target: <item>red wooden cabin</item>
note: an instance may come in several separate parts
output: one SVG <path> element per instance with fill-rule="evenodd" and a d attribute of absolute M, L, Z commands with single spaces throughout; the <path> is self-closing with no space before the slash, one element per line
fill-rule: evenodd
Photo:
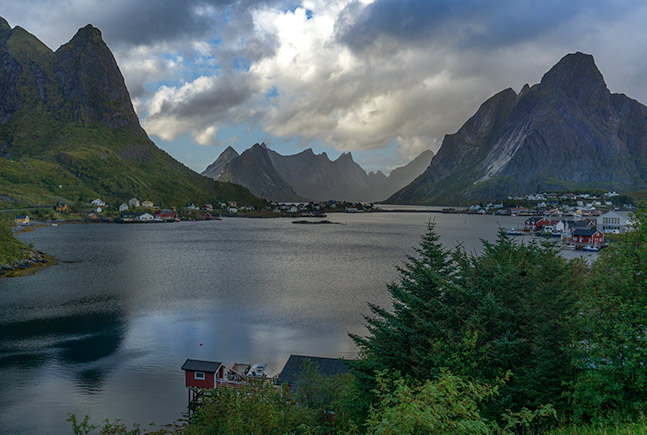
<path fill-rule="evenodd" d="M 591 246 L 600 247 L 604 242 L 604 234 L 598 230 L 590 229 L 575 229 L 572 234 L 573 242 L 577 245 L 587 245 Z"/>
<path fill-rule="evenodd" d="M 182 368 L 185 372 L 185 386 L 190 387 L 207 388 L 211 389 L 215 388 L 217 381 L 221 381 L 224 377 L 225 371 L 225 365 L 220 362 L 205 361 L 197 360 L 187 359 Z"/>
<path fill-rule="evenodd" d="M 161 219 L 170 221 L 174 220 L 177 216 L 177 214 L 174 210 L 170 209 L 164 209 L 162 210 L 157 210 L 154 214 L 155 217 Z"/>

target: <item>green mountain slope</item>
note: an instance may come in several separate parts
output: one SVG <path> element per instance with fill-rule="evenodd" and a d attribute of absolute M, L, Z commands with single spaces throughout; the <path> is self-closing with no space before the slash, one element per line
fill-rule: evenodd
<path fill-rule="evenodd" d="M 188 202 L 202 203 L 231 200 L 247 205 L 261 205 L 261 201 L 240 185 L 212 181 L 189 169 L 155 146 L 140 125 L 122 76 L 112 54 L 102 38 L 99 30 L 90 25 L 79 30 L 72 40 L 54 52 L 21 27 L 12 28 L 0 17 L 0 205 L 52 204 L 58 201 L 84 201 L 99 197 L 109 201 L 125 200 L 134 196 L 151 200 L 163 206 L 181 206 Z"/>

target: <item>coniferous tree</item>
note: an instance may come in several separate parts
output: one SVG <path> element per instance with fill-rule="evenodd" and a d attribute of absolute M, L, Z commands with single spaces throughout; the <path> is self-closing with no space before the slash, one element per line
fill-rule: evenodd
<path fill-rule="evenodd" d="M 468 255 L 461 249 L 451 253 L 443 249 L 431 223 L 414 256 L 410 256 L 404 267 L 398 268 L 399 279 L 388 287 L 393 303 L 392 311 L 370 304 L 372 315 L 366 317 L 369 333 L 367 337 L 352 336 L 361 349 L 361 358 L 354 366 L 369 384 L 374 381 L 373 374 L 384 369 L 396 370 L 416 381 L 437 378 L 445 368 L 457 375 L 480 382 L 493 382 L 511 373 L 510 379 L 490 405 L 490 416 L 499 416 L 507 409 L 515 410 L 551 403 L 557 407 L 561 406 L 562 384 L 573 376 L 573 369 L 565 350 L 570 341 L 566 325 L 574 310 L 578 285 L 584 272 L 581 262 L 566 261 L 550 244 L 518 244 L 501 231 L 495 243 L 484 242 L 484 252 L 479 255 Z"/>
<path fill-rule="evenodd" d="M 593 266 L 580 309 L 580 315 L 575 318 L 580 334 L 575 351 L 575 360 L 582 371 L 578 376 L 572 396 L 576 416 L 580 418 L 596 417 L 609 413 L 636 415 L 647 411 L 647 210 L 643 204 L 633 215 L 633 229 L 619 237 L 599 258 Z"/>
<path fill-rule="evenodd" d="M 570 343 L 568 324 L 575 311 L 580 285 L 585 272 L 585 265 L 579 260 L 568 261 L 560 255 L 558 248 L 548 243 L 540 244 L 534 243 L 520 244 L 510 238 L 501 230 L 495 244 L 484 242 L 484 253 L 460 259 L 462 274 L 461 288 L 465 290 L 463 336 L 472 337 L 470 349 L 463 349 L 463 363 L 461 372 L 482 380 L 492 380 L 506 372 L 513 374 L 492 405 L 492 414 L 498 415 L 507 409 L 518 410 L 524 407 L 537 407 L 543 404 L 550 404 L 561 410 L 565 404 L 562 397 L 563 385 L 575 375 L 574 367 L 569 361 L 567 349 Z"/>
<path fill-rule="evenodd" d="M 355 369 L 369 379 L 374 379 L 374 372 L 386 369 L 399 370 L 404 374 L 423 379 L 429 378 L 434 367 L 429 364 L 433 344 L 431 340 L 438 339 L 444 336 L 446 329 L 442 323 L 451 320 L 454 314 L 447 310 L 447 299 L 451 297 L 456 266 L 449 252 L 443 248 L 434 229 L 434 223 L 429 222 L 426 234 L 422 236 L 419 247 L 415 249 L 417 256 L 408 256 L 406 265 L 397 268 L 399 275 L 398 280 L 387 287 L 392 299 L 393 311 L 369 303 L 372 316 L 365 316 L 369 333 L 368 337 L 351 336 L 359 347 L 362 357 L 355 365 Z"/>

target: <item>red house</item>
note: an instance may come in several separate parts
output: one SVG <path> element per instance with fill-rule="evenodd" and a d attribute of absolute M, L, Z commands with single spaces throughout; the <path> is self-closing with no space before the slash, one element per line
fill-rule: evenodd
<path fill-rule="evenodd" d="M 168 209 L 163 209 L 161 210 L 157 210 L 154 214 L 155 218 L 157 218 L 168 221 L 172 221 L 176 219 L 177 215 L 177 214 L 174 210 Z"/>
<path fill-rule="evenodd" d="M 604 243 L 604 234 L 598 230 L 592 229 L 575 229 L 572 234 L 573 241 L 576 245 L 580 245 L 582 246 L 586 245 L 590 246 L 599 247 Z"/>
<path fill-rule="evenodd" d="M 539 231 L 545 226 L 550 224 L 550 220 L 546 218 L 540 217 L 532 217 L 525 220 L 525 230 L 528 231 Z"/>
<path fill-rule="evenodd" d="M 185 387 L 193 387 L 214 389 L 217 381 L 224 379 L 225 366 L 223 363 L 219 362 L 206 361 L 187 359 L 181 369 L 185 371 Z"/>

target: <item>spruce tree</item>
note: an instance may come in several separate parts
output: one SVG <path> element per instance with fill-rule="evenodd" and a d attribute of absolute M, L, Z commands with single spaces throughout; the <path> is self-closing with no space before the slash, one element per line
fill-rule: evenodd
<path fill-rule="evenodd" d="M 390 293 L 393 307 L 391 311 L 373 304 L 369 304 L 372 315 L 364 317 L 369 334 L 366 338 L 350 334 L 360 349 L 361 359 L 354 365 L 366 378 L 373 379 L 374 373 L 385 369 L 398 370 L 405 375 L 423 379 L 429 378 L 436 366 L 431 359 L 434 340 L 442 340 L 446 331 L 445 322 L 452 322 L 453 312 L 448 308 L 452 304 L 447 302 L 452 296 L 456 266 L 449 252 L 443 248 L 434 229 L 435 224 L 429 221 L 426 233 L 421 238 L 419 247 L 415 249 L 416 256 L 409 255 L 404 266 L 397 268 L 399 276 L 397 281 L 387 286 Z"/>
<path fill-rule="evenodd" d="M 633 229 L 619 237 L 599 258 L 593 266 L 579 314 L 575 319 L 580 334 L 575 349 L 575 361 L 582 371 L 579 375 L 572 395 L 576 417 L 585 418 L 612 413 L 635 415 L 647 412 L 647 208 L 643 205 L 633 214 Z"/>
<path fill-rule="evenodd" d="M 508 409 L 515 411 L 550 403 L 558 409 L 562 407 L 562 384 L 575 374 L 566 352 L 570 339 L 566 325 L 573 314 L 579 285 L 584 272 L 582 262 L 568 261 L 560 256 L 558 249 L 548 244 L 516 243 L 501 230 L 495 243 L 484 242 L 483 253 L 469 255 L 460 249 L 452 252 L 443 249 L 432 223 L 413 256 L 409 256 L 405 265 L 398 269 L 398 279 L 388 287 L 393 303 L 392 311 L 370 304 L 372 315 L 365 317 L 369 333 L 367 337 L 353 336 L 361 351 L 361 358 L 354 366 L 363 376 L 369 390 L 374 387 L 374 373 L 384 370 L 398 371 L 413 382 L 438 378 L 445 369 L 456 375 L 479 382 L 497 382 L 504 377 L 510 379 L 490 403 L 489 415 L 498 417 Z"/>

